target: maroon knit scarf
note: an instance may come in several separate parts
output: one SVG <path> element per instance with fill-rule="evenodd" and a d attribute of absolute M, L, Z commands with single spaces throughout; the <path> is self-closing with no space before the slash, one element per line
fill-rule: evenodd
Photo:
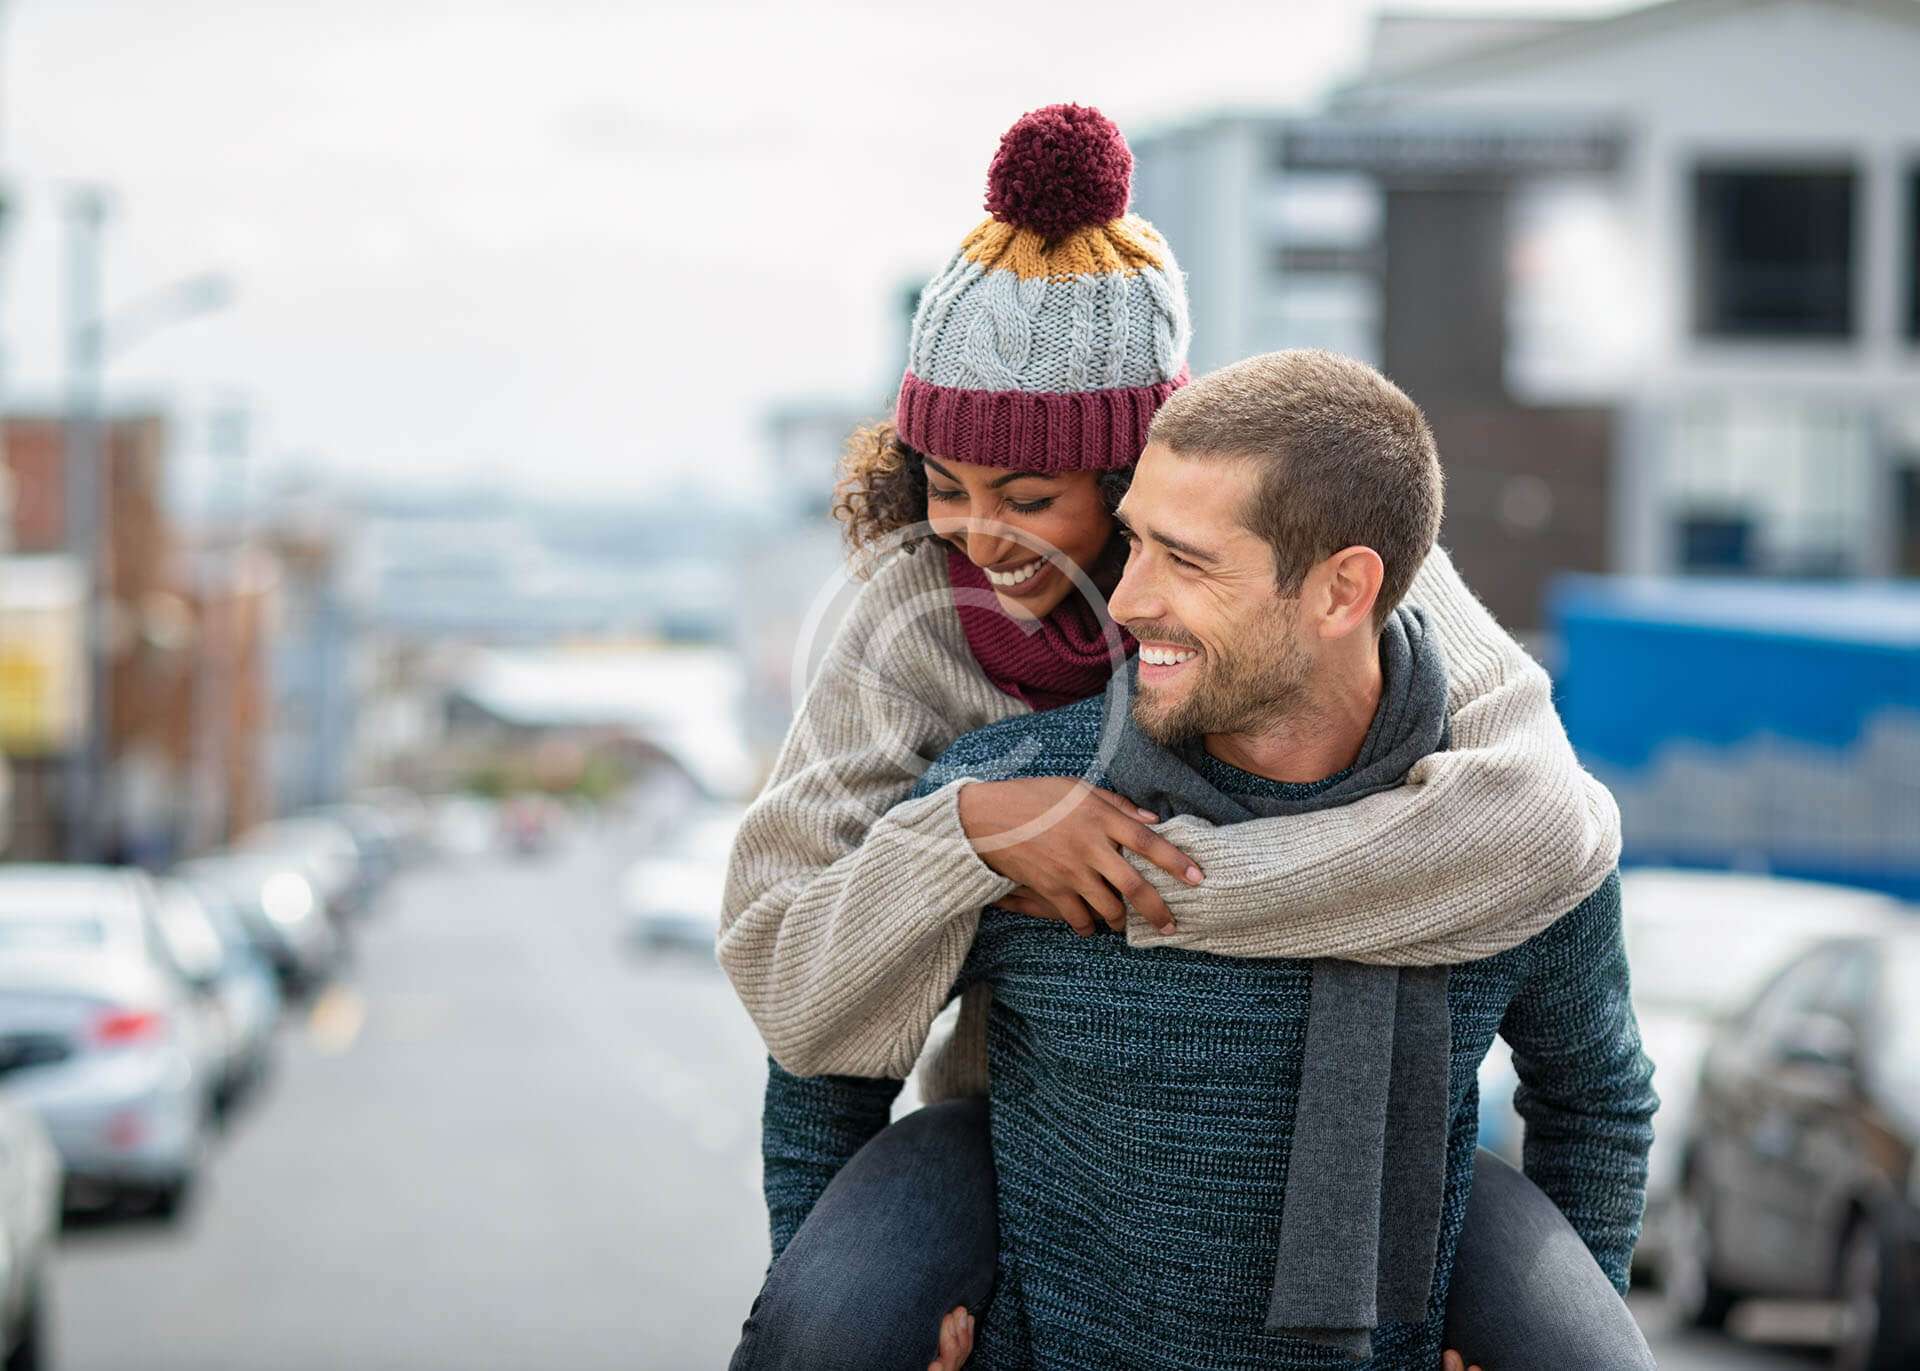
<path fill-rule="evenodd" d="M 1110 622 L 1103 609 L 1096 611 L 1077 589 L 1040 621 L 1016 619 L 990 600 L 994 591 L 984 572 L 958 551 L 948 548 L 949 579 L 954 589 L 984 593 L 967 597 L 968 604 L 956 593 L 956 606 L 970 649 L 990 681 L 1000 690 L 1040 710 L 1074 702 L 1101 691 L 1116 665 L 1103 626 Z M 1138 643 L 1125 629 L 1115 625 L 1123 654 L 1133 654 Z"/>

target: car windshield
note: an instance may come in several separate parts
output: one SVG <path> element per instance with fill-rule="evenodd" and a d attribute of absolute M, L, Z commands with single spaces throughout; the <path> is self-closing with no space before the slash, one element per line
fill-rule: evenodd
<path fill-rule="evenodd" d="M 19 951 L 100 947 L 107 941 L 106 924 L 99 918 L 76 915 L 60 915 L 2 914 L 0 918 L 0 950 Z"/>
<path fill-rule="evenodd" d="M 1750 919 L 1738 922 L 1710 915 L 1685 915 L 1637 921 L 1629 917 L 1626 938 L 1634 1000 L 1641 1007 L 1683 1011 L 1713 1017 L 1736 1010 L 1758 986 L 1795 948 L 1817 939 L 1821 930 L 1812 918 L 1785 921 Z"/>
<path fill-rule="evenodd" d="M 1913 1127 L 1920 1128 L 1920 937 L 1908 936 L 1890 940 L 1886 947 L 1885 979 L 1882 1003 L 1886 1009 L 1884 1050 L 1873 1055 L 1883 1087 L 1892 1095 L 1895 1106 L 1903 1111 Z"/>

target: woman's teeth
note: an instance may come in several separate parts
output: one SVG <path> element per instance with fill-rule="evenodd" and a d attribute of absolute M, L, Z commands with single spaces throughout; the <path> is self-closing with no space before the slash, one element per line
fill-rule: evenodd
<path fill-rule="evenodd" d="M 1005 572 L 984 569 L 989 580 L 994 585 L 1011 587 L 1022 584 L 1031 579 L 1046 565 L 1043 559 L 1037 559 L 1013 570 Z"/>
<path fill-rule="evenodd" d="M 1180 664 L 1191 660 L 1199 655 L 1196 650 L 1156 648 L 1143 646 L 1139 654 L 1142 661 L 1151 665 L 1167 666 Z"/>

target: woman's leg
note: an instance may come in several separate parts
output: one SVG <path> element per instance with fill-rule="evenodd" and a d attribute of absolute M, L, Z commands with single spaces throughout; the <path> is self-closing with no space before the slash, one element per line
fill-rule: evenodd
<path fill-rule="evenodd" d="M 924 1371 L 936 1355 L 940 1321 L 957 1304 L 978 1315 L 993 1285 L 997 1240 L 996 1195 L 986 1100 L 968 1098 L 929 1105 L 896 1121 L 866 1144 L 836 1176 L 769 1272 L 745 1324 L 729 1371 Z"/>
<path fill-rule="evenodd" d="M 1474 1183 L 1455 1261 L 1449 1295 L 1446 1342 L 1468 1362 L 1495 1371 L 1641 1371 L 1655 1366 L 1651 1352 L 1625 1304 L 1569 1222 L 1543 1191 L 1499 1156 L 1481 1148 L 1476 1157 Z"/>

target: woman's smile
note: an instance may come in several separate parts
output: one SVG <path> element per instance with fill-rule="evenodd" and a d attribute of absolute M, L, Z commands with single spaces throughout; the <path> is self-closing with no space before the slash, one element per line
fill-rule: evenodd
<path fill-rule="evenodd" d="M 1007 569 L 988 567 L 981 568 L 997 594 L 1023 600 L 1045 594 L 1052 588 L 1058 572 L 1047 559 L 1039 556 Z"/>

